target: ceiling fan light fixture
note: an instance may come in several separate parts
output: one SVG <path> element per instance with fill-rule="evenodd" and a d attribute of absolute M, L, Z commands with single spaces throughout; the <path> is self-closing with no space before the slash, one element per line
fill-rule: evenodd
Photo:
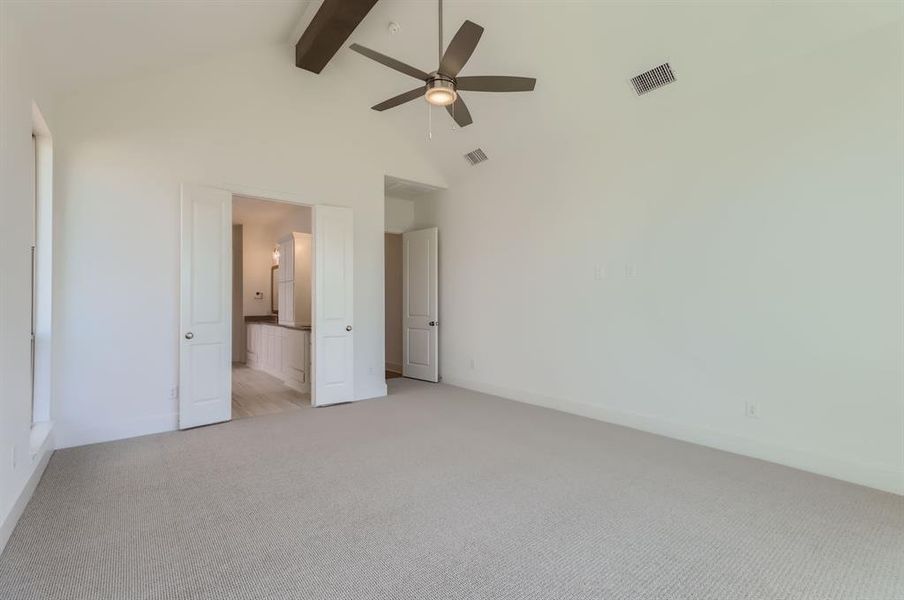
<path fill-rule="evenodd" d="M 444 79 L 437 78 L 428 82 L 425 97 L 426 101 L 431 104 L 438 106 L 447 106 L 454 103 L 457 98 L 457 93 L 452 82 Z"/>
<path fill-rule="evenodd" d="M 446 111 L 460 128 L 474 123 L 463 97 L 459 96 L 459 91 L 498 92 L 528 92 L 534 90 L 536 79 L 528 77 L 502 76 L 458 76 L 470 59 L 484 31 L 483 27 L 469 20 L 463 22 L 443 52 L 442 0 L 438 0 L 438 24 L 437 47 L 439 62 L 437 69 L 429 73 L 356 43 L 350 45 L 350 49 L 393 70 L 418 80 L 421 84 L 415 88 L 392 97 L 371 107 L 374 111 L 384 111 L 423 97 L 431 105 L 445 107 Z"/>

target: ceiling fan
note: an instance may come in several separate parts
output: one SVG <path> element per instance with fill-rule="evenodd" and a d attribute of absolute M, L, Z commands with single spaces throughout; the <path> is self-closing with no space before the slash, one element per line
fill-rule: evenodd
<path fill-rule="evenodd" d="M 536 78 L 505 76 L 457 76 L 473 53 L 484 30 L 481 26 L 466 19 L 443 54 L 442 36 L 443 28 L 442 21 L 443 15 L 442 0 L 439 0 L 439 26 L 438 45 L 439 65 L 436 70 L 428 73 L 358 44 L 351 44 L 351 49 L 390 68 L 422 81 L 423 85 L 373 106 L 372 110 L 383 111 L 422 97 L 431 104 L 444 107 L 461 128 L 473 123 L 470 113 L 459 92 L 464 91 L 495 92 L 516 92 L 533 91 L 536 82 Z"/>

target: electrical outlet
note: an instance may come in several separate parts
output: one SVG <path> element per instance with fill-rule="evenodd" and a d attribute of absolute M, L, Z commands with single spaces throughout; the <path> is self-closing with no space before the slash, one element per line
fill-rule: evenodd
<path fill-rule="evenodd" d="M 476 368 L 476 360 L 473 358 L 470 359 L 470 363 L 469 365 L 471 370 L 475 370 Z"/>
<path fill-rule="evenodd" d="M 11 465 L 13 470 L 15 470 L 17 466 L 17 460 L 16 447 L 14 443 L 11 447 Z"/>
<path fill-rule="evenodd" d="M 178 400 L 179 394 L 179 387 L 177 386 L 173 386 L 170 391 L 170 399 L 173 400 Z"/>
<path fill-rule="evenodd" d="M 749 418 L 759 418 L 760 412 L 759 406 L 757 402 L 747 401 L 745 404 L 745 416 Z"/>

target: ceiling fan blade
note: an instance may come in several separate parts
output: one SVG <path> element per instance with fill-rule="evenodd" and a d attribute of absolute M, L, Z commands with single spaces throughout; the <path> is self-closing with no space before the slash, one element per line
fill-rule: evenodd
<path fill-rule="evenodd" d="M 430 78 L 428 74 L 416 68 L 390 57 L 355 43 L 350 46 L 350 49 L 390 68 L 420 80 L 425 81 Z"/>
<path fill-rule="evenodd" d="M 466 19 L 451 41 L 440 61 L 439 72 L 454 78 L 462 69 L 474 51 L 484 30 L 481 26 Z"/>
<path fill-rule="evenodd" d="M 465 127 L 473 122 L 471 115 L 460 94 L 452 105 L 446 105 L 446 110 L 453 118 L 455 120 L 459 127 Z"/>
<path fill-rule="evenodd" d="M 391 98 L 372 107 L 373 110 L 382 111 L 401 105 L 415 99 L 424 97 L 426 91 L 426 87 L 419 87 Z"/>
<path fill-rule="evenodd" d="M 536 78 L 504 76 L 467 76 L 456 78 L 456 88 L 460 90 L 471 91 L 496 92 L 512 92 L 533 91 L 536 83 Z"/>

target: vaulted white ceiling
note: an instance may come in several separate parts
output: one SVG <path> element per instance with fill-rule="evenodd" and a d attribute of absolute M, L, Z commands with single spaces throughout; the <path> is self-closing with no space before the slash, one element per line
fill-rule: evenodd
<path fill-rule="evenodd" d="M 304 0 L 5 0 L 7 9 L 15 13 L 17 27 L 21 27 L 26 38 L 30 39 L 35 63 L 46 72 L 50 84 L 57 90 L 71 91 L 148 71 L 163 69 L 249 46 L 285 42 L 309 3 Z"/>
<path fill-rule="evenodd" d="M 760 3 L 726 0 L 720 2 L 466 1 L 445 1 L 444 44 L 467 18 L 485 27 L 481 41 L 461 75 L 531 75 L 539 79 L 534 93 L 463 93 L 475 123 L 457 130 L 443 108 L 432 109 L 432 140 L 427 142 L 428 121 L 426 103 L 418 100 L 380 114 L 422 145 L 452 183 L 472 169 L 492 169 L 493 161 L 540 153 L 553 162 L 562 145 L 606 143 L 607 132 L 644 120 L 646 113 L 667 111 L 677 119 L 710 91 L 771 67 L 792 56 L 813 52 L 901 18 L 900 3 Z M 437 19 L 435 2 L 381 0 L 350 39 L 430 72 L 437 67 Z M 361 106 L 366 107 L 417 86 L 417 81 L 344 49 L 327 68 L 354 77 L 361 87 Z M 678 77 L 678 83 L 638 99 L 628 81 L 633 75 L 669 61 Z M 480 146 L 485 150 L 491 162 L 469 168 L 462 155 Z M 392 35 L 387 28 L 390 21 L 400 24 L 400 31 Z"/>
<path fill-rule="evenodd" d="M 609 132 L 629 128 L 655 111 L 679 119 L 710 92 L 761 72 L 795 55 L 810 53 L 902 18 L 901 3 L 754 3 L 745 1 L 652 3 L 640 2 L 526 0 L 446 0 L 445 5 L 445 44 L 465 18 L 476 22 L 487 30 L 462 75 L 494 74 L 536 76 L 536 92 L 506 94 L 464 93 L 475 124 L 458 130 L 443 109 L 432 109 L 432 140 L 427 140 L 428 108 L 421 100 L 378 114 L 424 150 L 451 183 L 475 169 L 491 169 L 495 160 L 515 160 L 527 153 L 542 153 L 553 159 L 563 145 L 604 143 Z M 41 64 L 63 92 L 215 55 L 263 44 L 286 44 L 310 4 L 302 0 L 247 0 L 179 2 L 73 0 L 69 2 L 35 1 L 16 5 L 27 35 L 33 36 Z M 350 39 L 430 72 L 438 63 L 436 3 L 430 0 L 380 0 Z M 349 51 L 346 43 L 321 75 L 297 72 L 342 93 L 355 89 L 359 111 L 369 111 L 371 105 L 417 86 L 418 82 Z M 629 77 L 669 60 L 679 80 L 673 85 L 638 99 L 628 83 Z M 461 155 L 479 146 L 490 156 L 490 162 L 469 168 Z M 389 33 L 390 21 L 400 24 L 399 33 Z"/>

